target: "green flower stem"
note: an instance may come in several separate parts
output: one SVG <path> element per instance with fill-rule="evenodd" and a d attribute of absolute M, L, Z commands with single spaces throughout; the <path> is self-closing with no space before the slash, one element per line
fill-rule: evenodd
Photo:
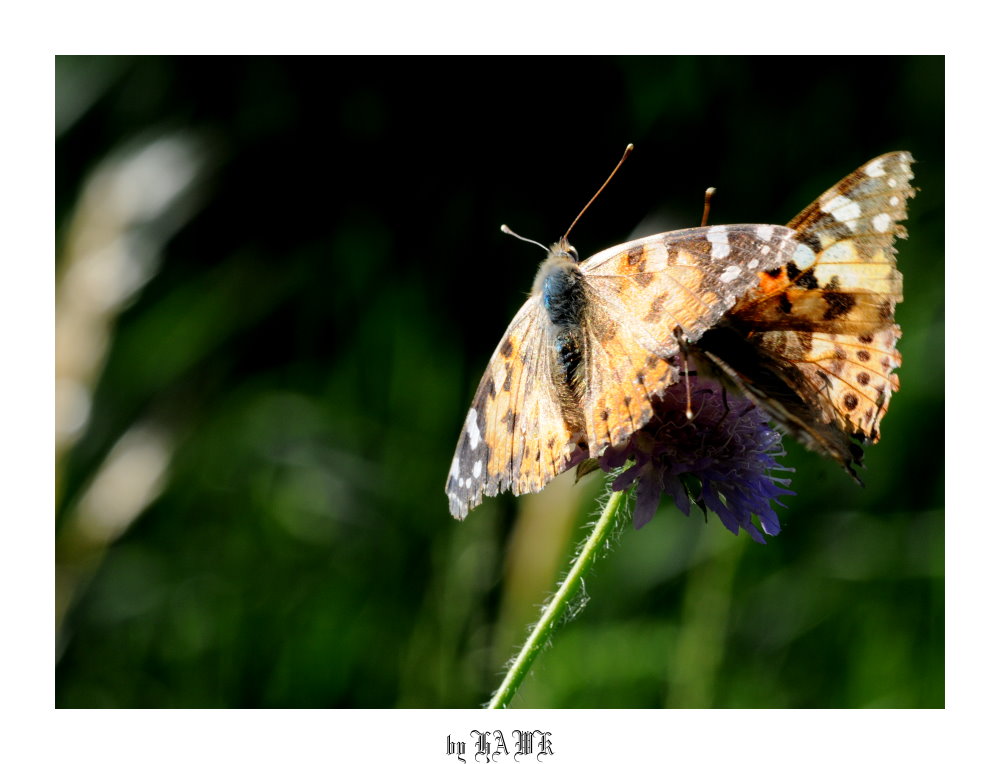
<path fill-rule="evenodd" d="M 543 611 L 542 615 L 511 665 L 503 681 L 491 699 L 488 708 L 507 708 L 526 676 L 535 659 L 550 639 L 565 612 L 580 588 L 584 577 L 588 573 L 615 526 L 615 518 L 624 502 L 625 492 L 613 492 L 608 499 L 590 534 L 573 563 L 568 573 Z"/>

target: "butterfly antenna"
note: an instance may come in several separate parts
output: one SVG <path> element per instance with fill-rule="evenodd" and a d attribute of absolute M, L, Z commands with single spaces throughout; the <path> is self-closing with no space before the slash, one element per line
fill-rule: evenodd
<path fill-rule="evenodd" d="M 537 245 L 547 252 L 549 251 L 549 248 L 538 242 L 522 236 L 512 231 L 506 224 L 501 224 L 500 230 L 504 233 L 526 242 Z"/>
<path fill-rule="evenodd" d="M 562 238 L 565 240 L 576 224 L 589 207 L 605 188 L 632 151 L 634 147 L 630 142 L 627 146 L 622 157 L 607 179 L 583 208 L 571 224 Z"/>
<path fill-rule="evenodd" d="M 713 197 L 717 188 L 711 187 L 705 190 L 703 214 L 700 226 L 703 227 L 707 225 L 712 197 Z"/>

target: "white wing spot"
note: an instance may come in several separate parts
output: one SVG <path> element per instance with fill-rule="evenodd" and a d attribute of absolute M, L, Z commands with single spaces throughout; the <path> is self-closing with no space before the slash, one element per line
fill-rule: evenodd
<path fill-rule="evenodd" d="M 453 477 L 457 478 L 459 475 L 459 462 L 457 454 L 453 459 L 450 470 L 449 474 Z"/>
<path fill-rule="evenodd" d="M 467 489 L 471 487 L 472 479 L 473 478 L 466 478 L 465 482 L 465 486 Z"/>
<path fill-rule="evenodd" d="M 821 210 L 826 213 L 830 214 L 839 222 L 851 221 L 855 220 L 861 216 L 861 209 L 859 204 L 842 195 L 837 195 L 822 205 Z"/>
<path fill-rule="evenodd" d="M 892 196 L 890 199 L 890 205 L 893 206 L 898 206 L 900 202 L 900 200 L 898 196 Z"/>
<path fill-rule="evenodd" d="M 872 224 L 876 231 L 881 232 L 887 231 L 891 223 L 891 217 L 886 213 L 881 213 L 872 219 Z"/>
<path fill-rule="evenodd" d="M 747 269 L 752 271 L 757 269 L 759 265 L 759 261 L 756 257 L 747 264 Z"/>
<path fill-rule="evenodd" d="M 468 508 L 464 500 L 460 495 L 453 493 L 447 493 L 450 500 L 450 509 L 453 516 L 459 519 L 464 519 L 468 514 Z"/>
<path fill-rule="evenodd" d="M 800 243 L 797 247 L 793 255 L 792 259 L 796 266 L 801 270 L 805 270 L 813 266 L 816 261 L 816 257 L 815 253 L 811 248 L 804 244 Z"/>
<path fill-rule="evenodd" d="M 898 184 L 898 182 L 896 178 L 890 178 L 887 183 L 890 188 L 895 188 Z"/>
<path fill-rule="evenodd" d="M 842 240 L 827 249 L 824 253 L 824 263 L 847 262 L 851 262 L 855 261 L 857 257 L 854 245 L 850 240 Z"/>
<path fill-rule="evenodd" d="M 771 252 L 771 248 L 770 245 L 764 245 L 760 250 L 762 255 L 767 255 Z"/>
<path fill-rule="evenodd" d="M 865 168 L 865 173 L 870 177 L 880 177 L 886 174 L 882 164 L 885 158 L 879 158 L 869 163 Z"/>
<path fill-rule="evenodd" d="M 719 277 L 722 282 L 731 282 L 740 276 L 741 270 L 738 266 L 732 265 L 727 268 Z"/>
<path fill-rule="evenodd" d="M 730 252 L 730 246 L 728 240 L 728 234 L 724 226 L 714 226 L 708 230 L 706 237 L 708 241 L 712 244 L 711 256 L 716 259 L 727 257 Z"/>
<path fill-rule="evenodd" d="M 474 478 L 478 479 L 482 471 L 482 460 L 478 460 L 474 463 L 472 472 Z"/>
<path fill-rule="evenodd" d="M 653 272 L 662 270 L 667 266 L 668 256 L 668 248 L 664 246 L 662 247 L 645 247 L 646 263 L 646 271 Z"/>
<path fill-rule="evenodd" d="M 470 448 L 474 450 L 477 448 L 481 439 L 481 435 L 477 421 L 477 413 L 474 409 L 470 409 L 467 415 L 466 422 L 466 430 L 468 434 L 470 442 Z"/>
<path fill-rule="evenodd" d="M 767 225 L 762 225 L 757 227 L 757 233 L 760 238 L 765 241 L 771 239 L 773 235 L 773 226 Z"/>

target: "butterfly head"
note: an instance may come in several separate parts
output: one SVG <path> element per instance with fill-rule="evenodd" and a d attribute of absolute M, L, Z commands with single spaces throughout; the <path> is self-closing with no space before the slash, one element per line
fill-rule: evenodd
<path fill-rule="evenodd" d="M 567 238 L 564 235 L 560 240 L 552 245 L 548 248 L 550 260 L 568 260 L 573 263 L 579 263 L 579 255 L 575 247 L 570 244 Z"/>

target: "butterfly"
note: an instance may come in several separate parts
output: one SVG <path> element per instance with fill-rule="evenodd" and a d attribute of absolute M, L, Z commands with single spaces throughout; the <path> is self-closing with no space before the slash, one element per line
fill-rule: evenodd
<path fill-rule="evenodd" d="M 859 443 L 875 443 L 892 393 L 898 389 L 895 306 L 902 298 L 902 278 L 895 266 L 893 239 L 905 235 L 906 201 L 916 193 L 910 185 L 912 156 L 896 151 L 871 160 L 822 195 L 787 225 L 712 225 L 657 234 L 612 247 L 582 261 L 565 236 L 551 246 L 535 278 L 531 294 L 515 316 L 493 354 L 467 412 L 445 486 L 452 516 L 463 518 L 488 495 L 539 491 L 555 476 L 587 458 L 597 458 L 607 447 L 620 445 L 652 418 L 654 401 L 679 379 L 688 358 L 763 407 L 778 426 L 811 448 L 834 458 L 855 477 L 862 458 Z"/>

